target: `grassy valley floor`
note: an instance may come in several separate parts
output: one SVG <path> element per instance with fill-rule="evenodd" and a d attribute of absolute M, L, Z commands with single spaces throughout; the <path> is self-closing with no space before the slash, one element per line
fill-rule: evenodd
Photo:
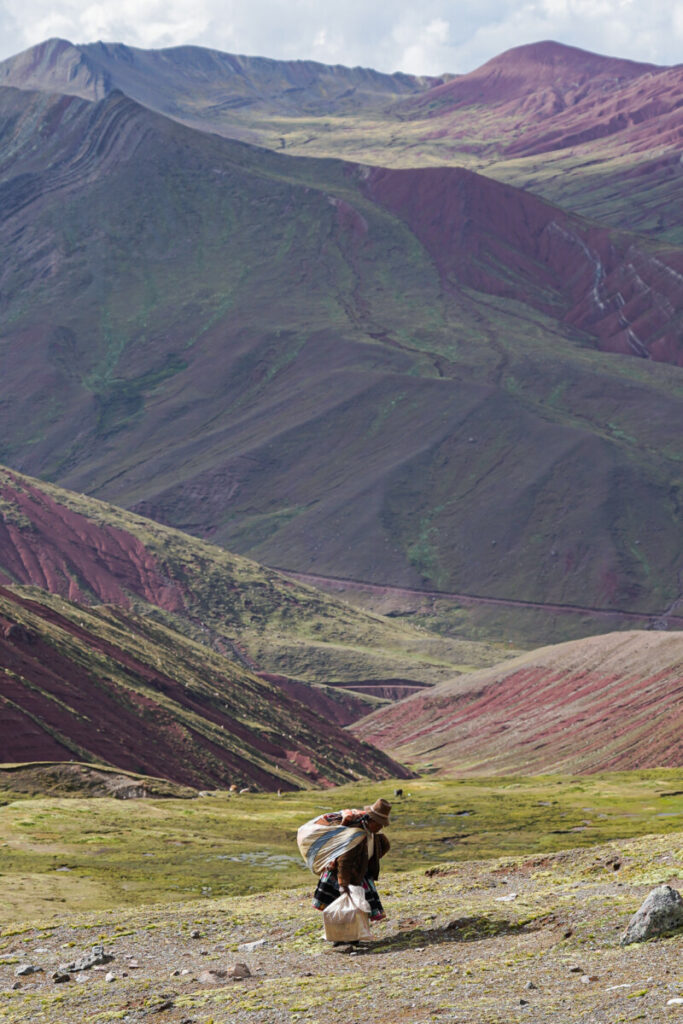
<path fill-rule="evenodd" d="M 295 844 L 298 825 L 325 810 L 366 804 L 382 794 L 392 802 L 391 852 L 385 866 L 394 886 L 404 874 L 449 863 L 506 856 L 527 857 L 653 833 L 665 834 L 683 829 L 683 769 L 661 769 L 575 777 L 549 776 L 484 779 L 430 779 L 349 785 L 332 790 L 269 794 L 220 792 L 195 799 L 172 798 L 132 800 L 105 798 L 27 796 L 10 790 L 15 772 L 0 772 L 0 857 L 0 925 L 11 928 L 18 919 L 60 922 L 66 913 L 117 910 L 164 901 L 183 902 L 198 898 L 237 897 L 300 886 L 310 889 L 313 878 L 304 866 Z M 402 788 L 403 796 L 393 797 L 394 788 Z"/>

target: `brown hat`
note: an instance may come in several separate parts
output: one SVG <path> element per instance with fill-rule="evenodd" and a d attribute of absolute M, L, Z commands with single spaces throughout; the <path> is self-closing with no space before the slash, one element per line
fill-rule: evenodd
<path fill-rule="evenodd" d="M 364 811 L 370 819 L 385 827 L 389 825 L 389 813 L 391 809 L 391 805 L 384 799 L 380 797 L 373 805 L 364 807 Z"/>

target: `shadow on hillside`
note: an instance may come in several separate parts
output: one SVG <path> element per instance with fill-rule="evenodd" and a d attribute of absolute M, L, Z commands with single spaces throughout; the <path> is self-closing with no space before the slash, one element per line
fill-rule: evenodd
<path fill-rule="evenodd" d="M 478 941 L 503 935 L 518 934 L 534 930 L 536 923 L 527 921 L 513 922 L 503 919 L 494 919 L 483 916 L 474 916 L 456 919 L 441 927 L 432 929 L 418 928 L 403 931 L 363 947 L 363 952 L 370 954 L 380 954 L 418 947 L 456 942 L 460 943 Z"/>

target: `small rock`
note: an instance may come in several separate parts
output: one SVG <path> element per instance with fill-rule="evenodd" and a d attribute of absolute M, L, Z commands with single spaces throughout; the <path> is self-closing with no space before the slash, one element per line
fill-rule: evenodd
<path fill-rule="evenodd" d="M 197 939 L 201 937 L 201 933 L 199 929 L 195 929 L 190 933 L 190 937 L 193 939 Z"/>
<path fill-rule="evenodd" d="M 569 928 L 563 933 L 563 939 L 567 939 L 571 937 L 573 933 L 573 929 Z"/>
<path fill-rule="evenodd" d="M 217 984 L 227 976 L 227 972 L 220 970 L 206 970 L 199 973 L 198 981 L 203 984 Z"/>
<path fill-rule="evenodd" d="M 667 885 L 661 885 L 652 890 L 631 920 L 621 940 L 622 945 L 644 941 L 654 936 L 681 928 L 683 924 L 683 899 L 678 891 Z"/>
<path fill-rule="evenodd" d="M 683 1005 L 683 998 L 675 997 L 668 1000 L 666 1005 Z"/>
<path fill-rule="evenodd" d="M 111 971 L 106 973 L 105 978 L 105 982 L 114 982 L 116 979 L 116 975 L 112 972 Z"/>
<path fill-rule="evenodd" d="M 68 982 L 72 981 L 70 973 L 55 971 L 52 976 L 52 979 L 56 985 L 57 984 Z"/>
<path fill-rule="evenodd" d="M 529 1004 L 528 1000 L 522 998 L 521 997 L 519 1001 L 520 1005 L 529 1005 Z"/>
<path fill-rule="evenodd" d="M 525 989 L 528 990 L 536 990 L 537 988 L 536 984 L 532 981 L 530 979 L 525 985 Z"/>
<path fill-rule="evenodd" d="M 151 1007 L 148 1012 L 152 1013 L 156 1013 L 164 1011 L 170 1009 L 174 1008 L 174 1003 L 171 999 L 167 999 L 162 1002 Z"/>
<path fill-rule="evenodd" d="M 572 973 L 579 973 L 583 974 L 583 968 L 577 965 L 576 965 L 569 967 L 569 972 Z"/>
<path fill-rule="evenodd" d="M 203 956 L 207 956 L 209 955 L 209 951 L 207 950 L 201 950 L 199 954 L 199 955 Z"/>
<path fill-rule="evenodd" d="M 140 965 L 139 966 L 139 962 L 135 959 L 129 959 L 126 966 L 130 969 L 138 969 Z"/>
<path fill-rule="evenodd" d="M 171 972 L 171 976 L 174 977 L 179 976 L 181 972 L 177 969 L 175 969 L 175 970 Z"/>
<path fill-rule="evenodd" d="M 251 976 L 251 972 L 247 964 L 240 962 L 238 962 L 228 969 L 227 976 L 234 980 L 241 980 Z"/>
<path fill-rule="evenodd" d="M 27 976 L 32 974 L 36 972 L 36 967 L 31 964 L 25 963 L 17 967 L 15 971 L 15 977 Z"/>
<path fill-rule="evenodd" d="M 12 990 L 16 990 L 21 988 L 23 984 L 19 981 L 15 981 L 12 986 Z"/>
<path fill-rule="evenodd" d="M 513 892 L 503 896 L 495 898 L 495 901 L 502 902 L 510 902 L 516 899 L 518 894 Z"/>
<path fill-rule="evenodd" d="M 190 974 L 190 970 L 186 968 L 185 968 L 180 971 L 180 974 L 184 976 Z"/>
<path fill-rule="evenodd" d="M 595 982 L 599 980 L 599 977 L 595 975 L 583 975 L 580 979 L 582 983 L 587 984 Z"/>
<path fill-rule="evenodd" d="M 243 943 L 238 946 L 238 950 L 242 952 L 251 952 L 267 944 L 267 939 L 260 939 L 254 941 Z"/>

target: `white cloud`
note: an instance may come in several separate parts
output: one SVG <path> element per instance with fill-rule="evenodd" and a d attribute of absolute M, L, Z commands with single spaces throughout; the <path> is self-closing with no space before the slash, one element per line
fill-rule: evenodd
<path fill-rule="evenodd" d="M 683 37 L 683 0 L 567 0 L 422 0 L 418 6 L 411 0 L 377 0 L 369 6 L 366 0 L 93 0 L 0 0 L 0 57 L 8 56 L 55 34 L 81 43 L 101 39 L 145 47 L 158 47 L 192 43 L 229 51 L 289 59 L 299 58 L 419 73 L 462 72 L 472 69 L 509 47 L 548 38 L 604 53 L 665 64 L 679 62 Z"/>

